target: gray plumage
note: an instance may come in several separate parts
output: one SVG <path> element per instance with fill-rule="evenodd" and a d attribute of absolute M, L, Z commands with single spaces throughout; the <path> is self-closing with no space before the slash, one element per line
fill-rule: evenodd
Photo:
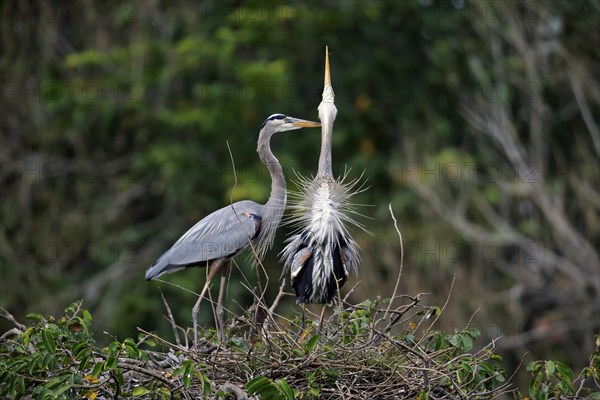
<path fill-rule="evenodd" d="M 272 238 L 263 239 L 258 237 L 264 221 L 260 214 L 265 214 L 265 224 L 269 223 L 269 220 L 278 220 L 281 216 L 275 212 L 269 213 L 263 213 L 264 206 L 248 200 L 244 200 L 218 210 L 208 215 L 191 228 L 166 252 L 147 270 L 146 275 L 147 280 L 156 278 L 166 273 L 178 271 L 187 267 L 199 266 L 220 258 L 231 258 L 249 245 L 250 241 L 254 242 L 256 249 L 260 248 L 259 243 L 265 243 L 262 247 L 265 251 L 270 245 Z M 268 232 L 274 230 L 264 229 Z M 258 255 L 262 257 L 262 251 Z"/>

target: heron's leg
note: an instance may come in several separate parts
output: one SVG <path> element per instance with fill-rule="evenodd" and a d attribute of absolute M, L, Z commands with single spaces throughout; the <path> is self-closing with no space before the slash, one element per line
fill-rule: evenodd
<path fill-rule="evenodd" d="M 230 264 L 230 260 L 225 261 L 221 269 L 221 278 L 218 298 L 217 303 L 216 314 L 217 322 L 220 332 L 220 339 L 223 343 L 225 340 L 225 335 L 223 317 L 224 312 L 223 309 L 223 305 L 222 305 L 226 280 Z"/>
<path fill-rule="evenodd" d="M 324 316 L 327 304 L 323 304 L 321 313 L 317 330 L 317 331 L 320 335 L 322 332 L 322 326 L 324 318 Z"/>
<path fill-rule="evenodd" d="M 198 324 L 198 317 L 200 305 L 203 298 L 210 285 L 210 283 L 215 274 L 219 271 L 223 263 L 222 259 L 214 261 L 209 267 L 208 265 L 209 270 L 207 276 L 206 282 L 193 308 L 192 312 L 192 316 L 194 336 L 194 347 L 198 347 L 198 330 L 197 332 Z"/>
<path fill-rule="evenodd" d="M 301 318 L 300 327 L 296 337 L 296 342 L 298 342 L 304 330 L 305 324 L 305 313 L 306 305 L 304 302 L 302 305 L 302 314 Z"/>

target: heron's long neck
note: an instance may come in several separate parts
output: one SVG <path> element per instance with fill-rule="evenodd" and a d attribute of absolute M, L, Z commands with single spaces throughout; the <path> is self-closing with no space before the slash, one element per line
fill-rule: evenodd
<path fill-rule="evenodd" d="M 331 150 L 332 144 L 332 137 L 331 133 L 332 129 L 332 121 L 326 121 L 330 123 L 323 123 L 322 128 L 322 139 L 321 150 L 319 159 L 318 174 L 319 177 L 333 177 L 332 166 L 332 154 Z"/>
<path fill-rule="evenodd" d="M 259 144 L 258 150 L 260 159 L 269 171 L 272 183 L 271 186 L 271 193 L 266 205 L 274 210 L 279 209 L 282 211 L 286 203 L 286 185 L 282 167 L 277 159 L 273 154 L 270 148 L 269 140 L 268 139 Z"/>
<path fill-rule="evenodd" d="M 337 110 L 333 102 L 329 102 L 323 101 L 318 108 L 322 127 L 322 139 L 321 150 L 319 160 L 318 172 L 317 177 L 333 178 L 332 163 L 332 135 L 333 125 L 337 112 Z"/>

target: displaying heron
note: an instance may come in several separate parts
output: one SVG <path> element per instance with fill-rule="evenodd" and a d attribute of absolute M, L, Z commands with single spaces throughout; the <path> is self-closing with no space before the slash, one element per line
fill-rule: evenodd
<path fill-rule="evenodd" d="M 306 303 L 321 304 L 329 303 L 337 292 L 344 284 L 351 273 L 357 270 L 359 261 L 358 246 L 349 233 L 346 224 L 354 224 L 363 227 L 349 216 L 355 212 L 349 200 L 356 193 L 355 186 L 357 181 L 345 183 L 343 179 L 336 180 L 333 175 L 331 150 L 333 125 L 337 112 L 334 102 L 334 93 L 331 83 L 328 52 L 326 47 L 324 89 L 318 111 L 322 126 L 322 142 L 317 175 L 314 179 L 299 178 L 300 193 L 290 196 L 294 215 L 292 219 L 298 226 L 297 232 L 290 238 L 281 255 L 286 269 L 290 270 L 292 285 L 297 297 L 297 303 L 303 304 L 302 325 L 304 324 L 304 308 Z"/>
<path fill-rule="evenodd" d="M 217 304 L 217 320 L 222 340 L 224 340 L 223 314 L 222 301 L 227 271 L 232 257 L 251 245 L 260 260 L 272 245 L 276 229 L 280 222 L 286 203 L 286 185 L 282 167 L 270 149 L 270 139 L 274 133 L 309 127 L 320 127 L 320 123 L 291 117 L 281 114 L 274 114 L 266 119 L 260 130 L 257 149 L 260 159 L 269 171 L 272 182 L 270 196 L 266 204 L 262 205 L 249 200 L 239 201 L 213 212 L 194 225 L 168 250 L 146 270 L 146 280 L 152 280 L 164 274 L 181 270 L 188 267 L 205 266 L 209 268 L 206 282 L 194 306 L 192 315 L 194 334 L 194 346 L 198 345 L 197 321 L 200 304 L 213 277 L 220 271 L 221 275 L 220 289 Z"/>

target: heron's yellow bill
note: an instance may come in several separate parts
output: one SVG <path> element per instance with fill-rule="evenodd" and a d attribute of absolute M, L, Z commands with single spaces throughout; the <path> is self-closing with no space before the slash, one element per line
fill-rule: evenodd
<path fill-rule="evenodd" d="M 329 59 L 328 52 L 328 46 L 326 46 L 326 53 L 325 66 L 324 81 L 324 85 L 326 88 L 329 84 L 330 87 L 332 85 L 330 73 Z"/>
<path fill-rule="evenodd" d="M 326 46 L 325 68 L 324 79 L 324 86 L 322 96 L 322 103 L 320 104 L 327 103 L 334 103 L 335 94 L 333 90 L 330 71 L 328 46 Z"/>
<path fill-rule="evenodd" d="M 306 120 L 299 119 L 295 119 L 292 121 L 292 125 L 299 127 L 305 128 L 306 127 L 320 127 L 322 123 Z"/>

